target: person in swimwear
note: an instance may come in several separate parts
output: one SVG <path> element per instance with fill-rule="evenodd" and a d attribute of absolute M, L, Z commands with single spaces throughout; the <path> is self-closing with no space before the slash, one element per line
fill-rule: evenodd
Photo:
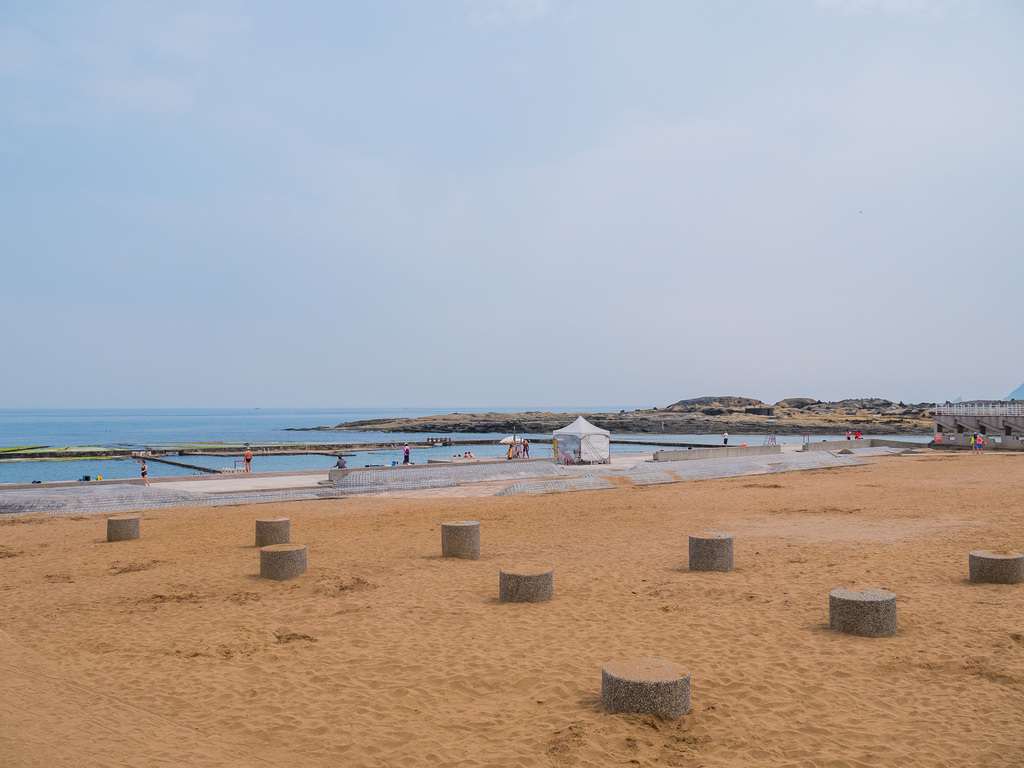
<path fill-rule="evenodd" d="M 245 473 L 251 473 L 251 462 L 253 455 L 250 448 L 247 446 L 244 456 L 245 466 Z"/>
<path fill-rule="evenodd" d="M 152 487 L 148 479 L 148 470 L 147 465 L 144 459 L 141 462 L 141 476 L 145 483 L 147 487 Z"/>

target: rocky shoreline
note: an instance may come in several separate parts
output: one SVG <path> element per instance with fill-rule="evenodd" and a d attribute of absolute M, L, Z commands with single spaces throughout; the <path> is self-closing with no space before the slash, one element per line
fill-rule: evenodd
<path fill-rule="evenodd" d="M 553 413 L 547 412 L 451 414 L 399 419 L 371 419 L 311 428 L 314 432 L 339 430 L 426 433 L 547 433 L 567 425 L 581 415 L 595 425 L 615 433 L 642 434 L 754 434 L 768 433 L 821 435 L 842 433 L 849 429 L 875 435 L 918 435 L 931 433 L 933 427 L 931 402 L 911 405 L 878 398 L 853 399 L 827 402 L 806 398 L 790 398 L 769 405 L 756 399 L 724 396 L 681 400 L 667 407 L 609 413 Z"/>

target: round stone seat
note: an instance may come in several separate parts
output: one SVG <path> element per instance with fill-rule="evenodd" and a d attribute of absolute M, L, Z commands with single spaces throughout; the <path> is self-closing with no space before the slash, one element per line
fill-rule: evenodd
<path fill-rule="evenodd" d="M 477 560 L 480 556 L 480 527 L 478 522 L 472 521 L 449 521 L 441 524 L 441 542 L 442 556 L 446 557 Z"/>
<path fill-rule="evenodd" d="M 733 570 L 733 538 L 731 534 L 714 532 L 710 532 L 702 535 L 689 537 L 689 570 L 694 571 L 711 571 L 728 572 Z"/>
<path fill-rule="evenodd" d="M 305 572 L 307 567 L 307 554 L 305 545 L 281 544 L 264 546 L 260 550 L 260 577 L 278 580 L 286 580 L 297 576 Z"/>
<path fill-rule="evenodd" d="M 538 602 L 549 601 L 553 599 L 553 569 L 541 567 L 525 566 L 519 566 L 508 570 L 503 569 L 499 570 L 499 601 L 503 603 L 524 602 Z"/>
<path fill-rule="evenodd" d="M 690 676 L 688 670 L 676 663 L 656 658 L 635 657 L 623 660 L 607 662 L 602 666 L 602 684 L 601 699 L 603 707 L 609 712 L 650 713 L 658 715 L 667 720 L 674 720 L 688 713 L 690 709 Z"/>
<path fill-rule="evenodd" d="M 134 540 L 140 538 L 140 516 L 136 515 L 122 515 L 107 518 L 107 542 Z"/>
<path fill-rule="evenodd" d="M 969 578 L 972 583 L 1015 584 L 1024 582 L 1024 554 L 1013 551 L 994 551 L 981 550 L 969 552 Z"/>
<path fill-rule="evenodd" d="M 255 519 L 255 547 L 290 543 L 290 518 L 284 517 L 275 518 Z"/>
<path fill-rule="evenodd" d="M 829 598 L 830 629 L 845 633 L 867 637 L 888 637 L 897 635 L 897 606 L 895 593 L 875 588 L 869 588 L 861 592 L 841 588 L 830 591 Z"/>

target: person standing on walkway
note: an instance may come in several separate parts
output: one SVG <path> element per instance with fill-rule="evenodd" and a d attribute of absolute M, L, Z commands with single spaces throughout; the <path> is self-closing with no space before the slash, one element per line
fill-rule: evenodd
<path fill-rule="evenodd" d="M 141 462 L 141 478 L 144 480 L 147 487 L 152 487 L 148 479 L 148 469 L 146 461 L 143 459 Z"/>
<path fill-rule="evenodd" d="M 723 445 L 726 446 L 728 445 L 729 434 L 727 431 L 723 433 Z"/>
<path fill-rule="evenodd" d="M 407 465 L 410 464 L 410 449 L 408 443 L 405 443 L 403 450 L 403 465 Z"/>
<path fill-rule="evenodd" d="M 246 446 L 246 450 L 244 455 L 245 467 L 245 473 L 251 473 L 251 463 L 253 455 L 249 446 Z"/>

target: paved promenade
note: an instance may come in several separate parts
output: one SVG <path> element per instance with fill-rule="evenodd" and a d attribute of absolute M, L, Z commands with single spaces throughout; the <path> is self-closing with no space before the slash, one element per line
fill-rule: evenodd
<path fill-rule="evenodd" d="M 868 457 L 901 453 L 900 448 L 880 447 L 838 451 L 801 451 L 799 445 L 785 446 L 780 454 L 743 456 L 654 463 L 650 453 L 614 454 L 610 464 L 566 467 L 547 462 L 482 461 L 472 464 L 433 464 L 394 468 L 366 468 L 331 483 L 326 470 L 157 478 L 151 479 L 152 487 L 140 486 L 138 479 L 121 482 L 43 484 L 35 486 L 0 487 L 0 514 L 53 513 L 111 513 L 180 506 L 190 507 L 321 499 L 370 494 L 386 497 L 468 497 L 614 488 L 613 477 L 623 478 L 635 485 L 644 485 L 816 469 L 838 468 L 863 464 Z"/>

